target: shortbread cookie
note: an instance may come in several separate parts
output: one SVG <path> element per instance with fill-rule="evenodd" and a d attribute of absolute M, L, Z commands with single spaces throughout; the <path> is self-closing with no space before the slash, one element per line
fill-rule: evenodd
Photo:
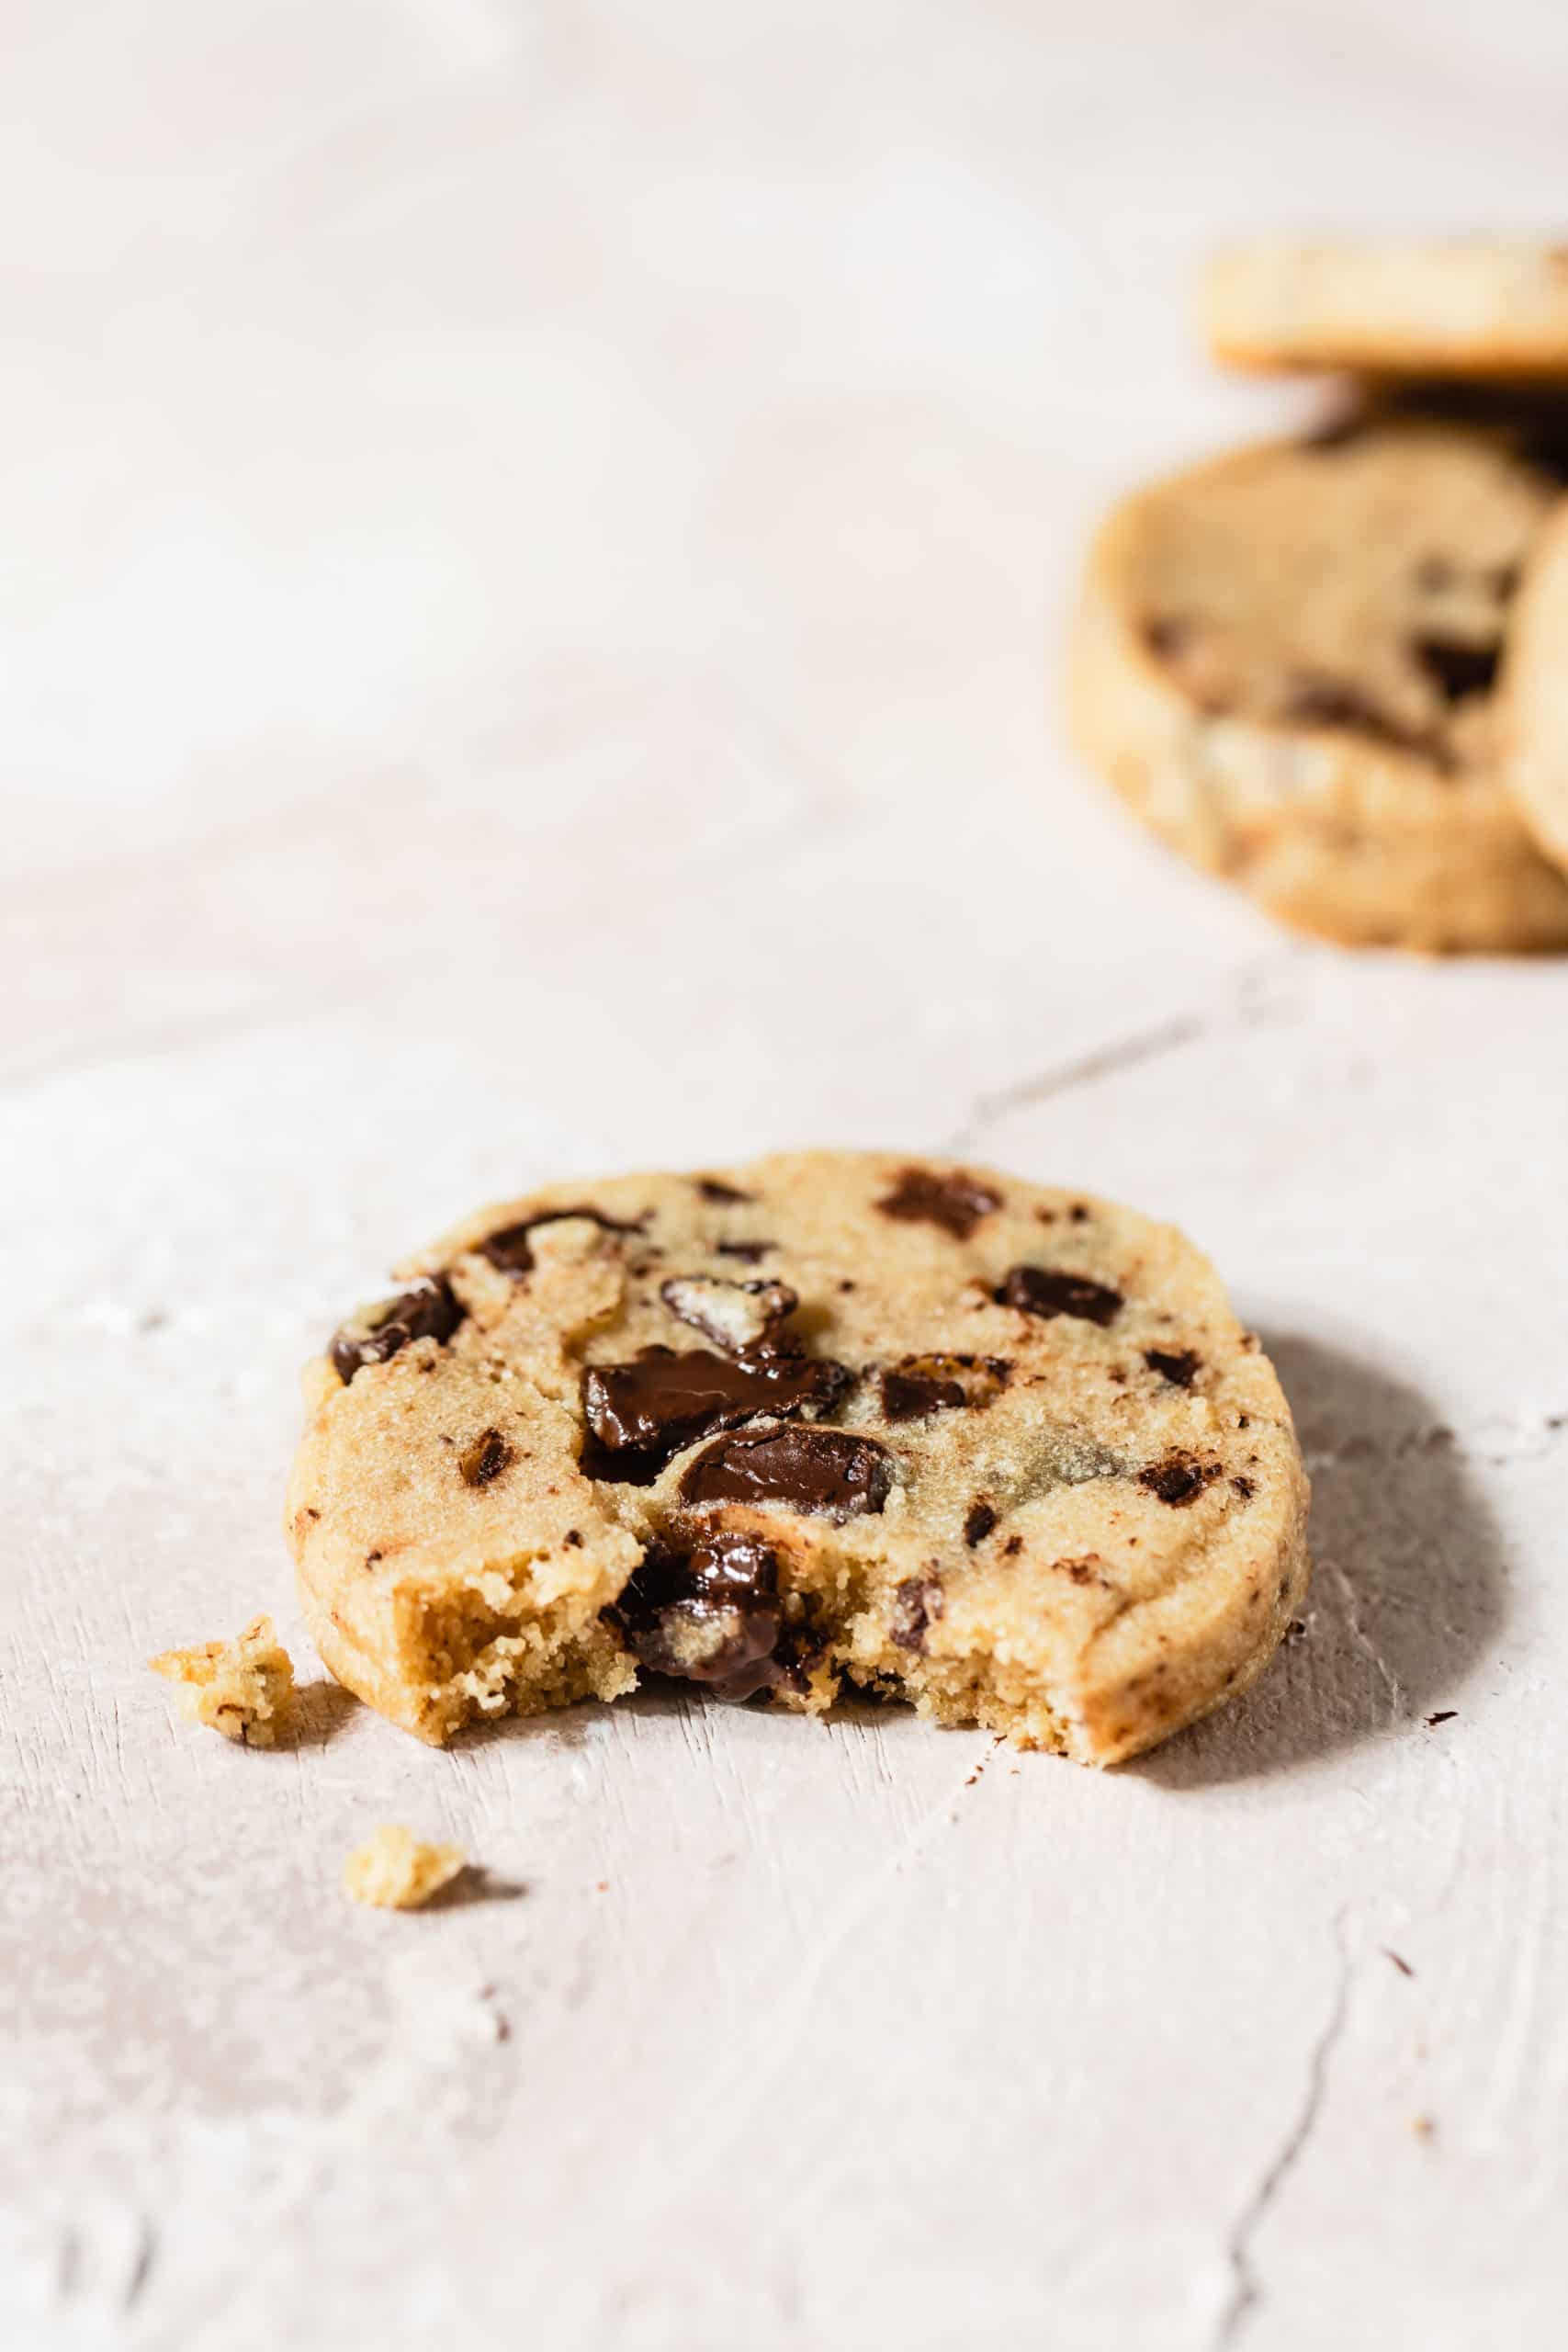
<path fill-rule="evenodd" d="M 231 1642 L 217 1641 L 160 1654 L 147 1662 L 152 1670 L 176 1683 L 178 1705 L 186 1719 L 216 1730 L 234 1743 L 270 1748 L 288 1727 L 294 1695 L 292 1665 L 287 1652 L 277 1643 L 272 1620 L 265 1615 L 256 1617 Z"/>
<path fill-rule="evenodd" d="M 1568 507 L 1562 507 L 1548 527 L 1531 560 L 1510 636 L 1504 695 L 1508 780 L 1524 818 L 1540 847 L 1563 869 L 1568 871 Z"/>
<path fill-rule="evenodd" d="M 368 1906 L 399 1909 L 421 1908 L 467 1868 L 465 1855 L 456 1845 L 430 1843 L 418 1839 L 405 1825 L 382 1825 L 367 1842 L 348 1856 L 343 1870 L 343 1887 L 351 1899 Z"/>
<path fill-rule="evenodd" d="M 1147 825 L 1194 861 L 1241 884 L 1280 917 L 1327 938 L 1432 950 L 1531 950 L 1568 945 L 1568 881 L 1536 851 L 1503 781 L 1496 674 L 1517 582 L 1560 489 L 1517 433 L 1371 412 L 1309 440 L 1251 447 L 1150 488 L 1115 512 L 1094 548 L 1074 651 L 1071 700 L 1078 745 Z"/>
<path fill-rule="evenodd" d="M 1224 363 L 1254 369 L 1322 369 L 1507 379 L 1568 378 L 1568 243 L 1513 236 L 1417 242 L 1270 238 L 1245 243 L 1215 254 L 1204 274 L 1202 321 L 1213 353 Z"/>
<path fill-rule="evenodd" d="M 844 1683 L 1103 1764 L 1146 1747 L 1247 1685 L 1302 1601 L 1307 1490 L 1289 1414 L 1271 1367 L 1235 1320 L 1212 1268 L 1175 1230 L 1098 1201 L 942 1162 L 812 1152 L 717 1173 L 629 1177 L 552 1189 L 483 1213 L 402 1270 L 397 1295 L 352 1317 L 306 1374 L 309 1419 L 287 1510 L 304 1606 L 325 1661 L 341 1680 L 402 1726 L 437 1742 L 471 1719 L 630 1690 L 643 1669 L 820 1712 Z"/>

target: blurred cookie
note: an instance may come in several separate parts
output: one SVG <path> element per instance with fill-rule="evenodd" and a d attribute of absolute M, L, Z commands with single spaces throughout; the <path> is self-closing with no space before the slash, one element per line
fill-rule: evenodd
<path fill-rule="evenodd" d="M 1568 378 L 1568 243 L 1503 236 L 1432 241 L 1267 238 L 1240 243 L 1214 254 L 1204 274 L 1201 306 L 1204 331 L 1213 355 L 1224 364 L 1256 369 L 1327 369 L 1408 375 L 1510 379 Z"/>
<path fill-rule="evenodd" d="M 984 1171 L 890 1156 L 803 1153 L 716 1174 L 632 1176 L 542 1193 L 479 1216 L 415 1264 L 398 1296 L 355 1317 L 307 1374 L 308 1419 L 288 1509 L 302 1600 L 323 1658 L 342 1681 L 407 1729 L 439 1741 L 472 1719 L 620 1694 L 649 1671 L 815 1713 L 850 1685 L 1100 1765 L 1144 1749 L 1247 1686 L 1270 1656 L 1305 1590 L 1306 1480 L 1278 1380 L 1203 1258 L 1173 1229 L 1107 1204 Z"/>
<path fill-rule="evenodd" d="M 1508 779 L 1525 820 L 1540 847 L 1561 866 L 1568 870 L 1568 508 L 1563 507 L 1547 528 L 1530 561 L 1510 635 L 1505 687 Z"/>
<path fill-rule="evenodd" d="M 1439 951 L 1529 950 L 1568 946 L 1568 882 L 1536 849 L 1504 783 L 1497 671 L 1524 566 L 1560 496 L 1560 485 L 1517 434 L 1374 411 L 1309 439 L 1250 447 L 1158 484 L 1123 503 L 1093 548 L 1069 681 L 1078 745 L 1146 824 L 1195 862 L 1238 883 L 1283 920 L 1337 941 Z"/>

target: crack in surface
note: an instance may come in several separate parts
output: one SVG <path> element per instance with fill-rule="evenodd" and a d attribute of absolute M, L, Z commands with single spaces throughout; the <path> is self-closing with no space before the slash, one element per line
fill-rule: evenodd
<path fill-rule="evenodd" d="M 1362 1622 L 1358 1609 L 1355 1587 L 1342 1565 L 1329 1556 L 1319 1560 L 1318 1567 L 1328 1572 L 1337 1584 L 1350 1634 L 1357 1647 L 1371 1661 L 1386 1691 L 1391 1719 L 1397 1718 L 1408 1712 L 1404 1688 Z"/>
<path fill-rule="evenodd" d="M 1225 2252 L 1233 2286 L 1213 2339 L 1215 2352 L 1237 2343 L 1264 2300 L 1265 2290 L 1253 2259 L 1253 2245 L 1258 2233 L 1303 2154 L 1320 2117 L 1325 2093 L 1329 2064 L 1348 2020 L 1352 1968 L 1344 1936 L 1348 1905 L 1341 1905 L 1332 1924 L 1337 1971 L 1328 2014 L 1309 2053 L 1305 2086 L 1298 2109 L 1284 2136 L 1227 2233 Z"/>
<path fill-rule="evenodd" d="M 939 1147 L 947 1153 L 970 1150 L 986 1128 L 1012 1111 L 1032 1107 L 1076 1088 L 1122 1074 L 1207 1037 L 1261 1026 L 1280 1010 L 1258 992 L 1264 985 L 1300 960 L 1293 954 L 1287 961 L 1274 956 L 1236 974 L 1223 1003 L 1201 1006 L 1114 1039 L 1079 1057 L 977 1097 L 959 1126 Z"/>

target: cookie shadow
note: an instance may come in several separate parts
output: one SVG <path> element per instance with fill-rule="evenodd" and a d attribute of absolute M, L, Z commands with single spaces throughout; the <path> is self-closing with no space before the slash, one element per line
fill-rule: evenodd
<path fill-rule="evenodd" d="M 326 1747 L 351 1719 L 364 1712 L 361 1701 L 333 1679 L 321 1679 L 295 1686 L 291 1724 L 277 1746 L 284 1750 L 297 1750 Z"/>
<path fill-rule="evenodd" d="M 1456 1706 L 1457 1690 L 1495 1643 L 1506 1615 L 1506 1571 L 1501 1530 L 1450 1430 L 1412 1386 L 1314 1339 L 1262 1334 L 1292 1407 L 1314 1488 L 1309 1534 L 1314 1576 L 1300 1624 L 1252 1691 L 1128 1769 L 1174 1790 L 1267 1776 L 1318 1760 Z"/>

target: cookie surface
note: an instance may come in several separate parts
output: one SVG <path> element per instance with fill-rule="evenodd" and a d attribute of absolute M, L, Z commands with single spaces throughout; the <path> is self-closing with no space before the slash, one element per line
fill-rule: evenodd
<path fill-rule="evenodd" d="M 1539 239 L 1478 238 L 1435 241 L 1296 240 L 1274 238 L 1246 242 L 1213 255 L 1204 274 L 1201 306 L 1204 331 L 1213 355 L 1225 364 L 1255 369 L 1326 369 L 1512 379 L 1568 378 L 1568 243 Z"/>
<path fill-rule="evenodd" d="M 1549 949 L 1568 945 L 1568 886 L 1531 841 L 1504 782 L 1497 677 L 1517 583 L 1562 489 L 1517 433 L 1373 412 L 1313 439 L 1250 447 L 1152 487 L 1113 514 L 1093 551 L 1073 650 L 1071 696 L 1077 742 L 1146 825 L 1197 863 L 1240 884 L 1286 922 L 1341 942 L 1448 951 Z"/>
<path fill-rule="evenodd" d="M 1270 1656 L 1304 1591 L 1306 1481 L 1275 1374 L 1235 1317 L 1211 1266 L 1173 1229 L 1102 1203 L 945 1163 L 811 1152 L 706 1175 L 628 1177 L 559 1187 L 483 1213 L 404 1270 L 399 1295 L 355 1317 L 306 1374 L 308 1419 L 287 1507 L 303 1605 L 324 1660 L 340 1679 L 405 1728 L 439 1741 L 473 1718 L 620 1694 L 646 1669 L 818 1712 L 848 1683 L 1097 1764 L 1135 1754 L 1247 1685 Z"/>
<path fill-rule="evenodd" d="M 1526 822 L 1541 850 L 1568 873 L 1568 510 L 1561 510 L 1544 534 L 1529 566 L 1510 638 L 1504 691 L 1508 781 Z"/>

